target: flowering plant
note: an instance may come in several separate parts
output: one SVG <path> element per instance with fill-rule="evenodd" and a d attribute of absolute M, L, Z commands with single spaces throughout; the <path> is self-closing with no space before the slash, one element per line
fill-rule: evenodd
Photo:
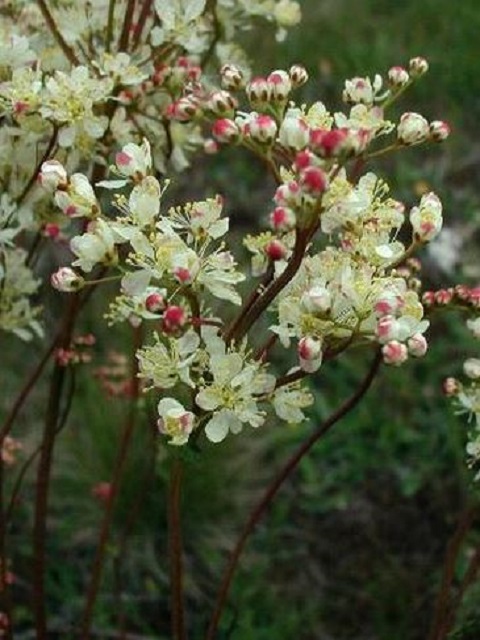
<path fill-rule="evenodd" d="M 136 337 L 130 385 L 121 389 L 132 401 L 113 480 L 96 493 L 107 505 L 80 628 L 81 637 L 89 638 L 113 509 L 141 396 L 154 398 L 159 444 L 195 449 L 230 438 L 245 429 L 262 427 L 269 419 L 301 424 L 314 397 L 304 381 L 347 350 L 361 348 L 374 352 L 373 364 L 359 390 L 318 430 L 313 433 L 269 489 L 232 555 L 206 637 L 213 640 L 235 567 L 246 538 L 288 474 L 316 441 L 365 395 L 381 363 L 395 367 L 426 354 L 430 311 L 437 306 L 455 305 L 469 314 L 468 327 L 479 337 L 479 289 L 465 287 L 422 293 L 421 264 L 414 255 L 439 235 L 444 217 L 439 196 L 427 192 L 411 210 L 394 198 L 387 182 L 370 168 L 370 160 L 417 145 L 442 142 L 450 135 L 447 123 L 407 111 L 396 122 L 389 107 L 429 69 L 426 60 L 418 57 L 373 78 L 347 79 L 342 97 L 348 109 L 333 113 L 320 101 L 307 105 L 295 101 L 295 91 L 308 81 L 307 71 L 299 64 L 252 79 L 245 52 L 236 44 L 236 34 L 258 16 L 274 22 L 279 40 L 301 19 L 299 5 L 292 0 L 232 3 L 226 0 L 97 1 L 80 8 L 77 3 L 63 1 L 54 14 L 44 0 L 31 3 L 18 1 L 4 10 L 3 43 L 0 47 L 1 178 L 3 191 L 0 202 L 0 329 L 28 342 L 46 334 L 39 295 L 46 269 L 39 256 L 62 262 L 49 275 L 51 286 L 65 296 L 65 310 L 59 329 L 4 422 L 1 435 L 3 465 L 12 465 L 18 445 L 10 435 L 21 406 L 52 356 L 53 370 L 37 471 L 34 535 L 35 626 L 38 639 L 48 637 L 45 592 L 46 523 L 52 456 L 68 380 L 77 365 L 89 361 L 93 337 L 76 335 L 76 318 L 96 288 L 114 289 L 105 318 L 110 326 L 127 322 Z M 239 145 L 261 159 L 276 183 L 264 230 L 246 235 L 242 241 L 252 260 L 247 269 L 234 254 L 222 195 L 194 202 L 165 204 L 174 174 L 185 169 L 194 152 L 221 153 Z M 181 543 L 178 513 L 182 452 L 173 452 L 171 505 L 173 638 L 185 638 L 182 600 Z M 480 362 L 473 357 L 465 362 L 466 385 L 450 379 L 446 388 L 477 421 L 467 451 L 473 463 L 480 461 Z M 4 596 L 4 633 L 12 635 L 6 570 L 8 521 L 2 517 L 0 591 Z M 245 281 L 256 279 L 245 297 Z"/>

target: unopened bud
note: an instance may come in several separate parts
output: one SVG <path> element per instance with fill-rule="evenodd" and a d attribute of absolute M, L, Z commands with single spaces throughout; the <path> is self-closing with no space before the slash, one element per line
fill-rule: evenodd
<path fill-rule="evenodd" d="M 405 86 L 409 82 L 410 78 L 409 74 L 403 67 L 399 66 L 393 66 L 388 72 L 388 79 L 391 85 L 396 88 Z"/>
<path fill-rule="evenodd" d="M 429 67 L 428 62 L 422 57 L 413 57 L 409 62 L 409 71 L 412 77 L 417 78 L 422 76 L 428 71 Z"/>
<path fill-rule="evenodd" d="M 408 358 L 408 354 L 407 347 L 403 344 L 396 341 L 392 341 L 382 346 L 382 351 L 383 359 L 386 364 L 390 364 L 395 366 L 399 366 L 405 362 Z"/>
<path fill-rule="evenodd" d="M 320 168 L 311 166 L 306 168 L 300 175 L 300 184 L 303 190 L 314 196 L 319 196 L 325 191 L 328 185 L 327 175 Z"/>
<path fill-rule="evenodd" d="M 212 134 L 217 141 L 223 143 L 234 143 L 239 139 L 240 135 L 240 131 L 238 127 L 234 121 L 229 119 L 224 118 L 215 121 L 212 128 Z"/>
<path fill-rule="evenodd" d="M 273 99 L 280 102 L 285 102 L 292 88 L 292 83 L 289 75 L 286 71 L 278 70 L 269 74 L 267 80 L 271 88 L 271 94 Z"/>
<path fill-rule="evenodd" d="M 445 140 L 449 137 L 450 133 L 450 127 L 447 122 L 441 121 L 432 121 L 430 124 L 430 136 L 433 141 L 437 142 L 441 142 Z"/>
<path fill-rule="evenodd" d="M 289 75 L 292 82 L 293 87 L 295 88 L 299 87 L 303 85 L 307 82 L 309 77 L 307 72 L 305 68 L 301 65 L 293 65 L 289 71 Z"/>
<path fill-rule="evenodd" d="M 273 212 L 270 215 L 270 223 L 273 229 L 280 232 L 290 230 L 294 228 L 296 223 L 296 217 L 294 211 L 286 207 L 282 207 L 280 206 L 275 208 Z"/>
<path fill-rule="evenodd" d="M 277 239 L 273 239 L 266 245 L 265 250 L 266 254 L 272 261 L 276 261 L 281 260 L 285 258 L 287 254 L 287 249 L 281 241 Z"/>
<path fill-rule="evenodd" d="M 222 87 L 227 90 L 237 90 L 242 88 L 243 84 L 243 74 L 239 68 L 234 65 L 230 64 L 226 64 L 221 68 L 220 72 L 222 80 Z"/>
<path fill-rule="evenodd" d="M 79 275 L 69 267 L 62 267 L 52 274 L 50 279 L 52 287 L 59 291 L 64 292 L 73 292 L 82 288 L 85 282 L 84 278 Z"/>
<path fill-rule="evenodd" d="M 163 324 L 163 328 L 166 333 L 170 333 L 174 332 L 185 325 L 187 319 L 185 311 L 181 306 L 170 305 L 165 311 L 162 318 Z"/>
<path fill-rule="evenodd" d="M 397 137 L 400 142 L 405 145 L 415 145 L 423 142 L 429 138 L 430 134 L 430 125 L 424 117 L 416 113 L 408 112 L 403 114 L 397 127 Z"/>
<path fill-rule="evenodd" d="M 159 293 L 152 293 L 147 296 L 145 302 L 145 306 L 148 311 L 152 313 L 158 313 L 164 310 L 166 305 L 165 300 L 163 295 Z"/>
<path fill-rule="evenodd" d="M 415 334 L 409 338 L 407 343 L 408 349 L 409 354 L 415 357 L 420 357 L 424 356 L 428 348 L 428 344 L 425 338 L 422 334 Z"/>
<path fill-rule="evenodd" d="M 449 397 L 454 396 L 458 394 L 461 388 L 460 382 L 456 379 L 452 377 L 447 377 L 444 381 L 442 385 L 442 389 L 444 394 Z"/>

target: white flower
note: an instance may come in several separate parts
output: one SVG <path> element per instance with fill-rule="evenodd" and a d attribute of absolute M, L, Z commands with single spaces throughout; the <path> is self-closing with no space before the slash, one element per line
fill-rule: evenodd
<path fill-rule="evenodd" d="M 95 217 L 99 211 L 99 206 L 93 189 L 88 179 L 85 175 L 78 173 L 74 173 L 70 178 L 67 190 L 57 190 L 54 196 L 54 200 L 58 207 L 69 217 Z"/>
<path fill-rule="evenodd" d="M 467 320 L 467 328 L 473 333 L 474 337 L 480 339 L 480 315 L 478 318 L 472 319 Z"/>
<path fill-rule="evenodd" d="M 201 354 L 199 349 L 200 339 L 195 330 L 189 330 L 180 339 L 168 338 L 165 345 L 156 334 L 155 344 L 145 347 L 137 352 L 141 377 L 150 380 L 153 386 L 163 389 L 174 387 L 179 380 L 190 387 L 194 386 L 191 376 L 191 368 L 195 361 Z"/>
<path fill-rule="evenodd" d="M 463 366 L 465 374 L 471 379 L 476 380 L 480 378 L 480 359 L 476 358 L 470 358 L 465 361 Z"/>
<path fill-rule="evenodd" d="M 138 226 L 142 228 L 147 225 L 151 225 L 155 220 L 159 214 L 160 208 L 161 189 L 158 180 L 152 176 L 147 176 L 137 185 L 133 189 L 129 197 L 128 206 L 133 219 Z"/>
<path fill-rule="evenodd" d="M 430 135 L 430 126 L 427 120 L 419 114 L 410 112 L 403 114 L 397 127 L 397 137 L 400 142 L 406 145 L 416 145 L 428 139 Z"/>
<path fill-rule="evenodd" d="M 296 150 L 300 150 L 306 147 L 309 141 L 309 128 L 300 109 L 296 108 L 289 108 L 286 113 L 279 130 L 278 140 L 282 145 Z"/>
<path fill-rule="evenodd" d="M 314 399 L 312 394 L 296 385 L 286 385 L 275 391 L 272 401 L 273 406 L 277 416 L 281 419 L 293 424 L 299 423 L 305 420 L 305 416 L 302 409 L 312 404 Z"/>
<path fill-rule="evenodd" d="M 213 442 L 221 442 L 230 431 L 235 434 L 240 432 L 244 423 L 248 423 L 253 427 L 259 427 L 265 421 L 265 413 L 258 409 L 256 396 L 272 392 L 275 385 L 275 377 L 262 372 L 257 364 L 245 364 L 242 356 L 236 352 L 222 355 L 213 355 L 210 359 L 210 371 L 213 377 L 213 382 L 199 391 L 195 400 L 197 405 L 205 411 L 214 413 L 205 426 L 206 437 Z"/>
<path fill-rule="evenodd" d="M 157 423 L 160 433 L 170 436 L 169 443 L 175 445 L 182 445 L 186 443 L 194 427 L 195 417 L 193 413 L 188 411 L 176 400 L 172 398 L 163 398 L 158 405 L 158 412 L 160 417 Z"/>
<path fill-rule="evenodd" d="M 84 272 L 90 272 L 96 264 L 100 263 L 111 264 L 116 261 L 116 253 L 113 233 L 108 223 L 101 219 L 90 223 L 85 234 L 72 238 L 70 242 L 70 248 L 77 258 L 72 264 L 81 268 Z"/>
<path fill-rule="evenodd" d="M 422 242 L 428 242 L 437 236 L 440 232 L 443 224 L 442 211 L 442 205 L 440 199 L 432 192 L 422 196 L 419 206 L 412 209 L 410 213 L 410 221 L 412 225 L 415 236 Z"/>
<path fill-rule="evenodd" d="M 124 146 L 121 151 L 117 153 L 115 159 L 117 172 L 121 175 L 127 177 L 131 177 L 136 175 L 141 176 L 145 176 L 151 171 L 152 163 L 150 145 L 147 139 L 143 139 L 141 145 L 130 143 Z"/>

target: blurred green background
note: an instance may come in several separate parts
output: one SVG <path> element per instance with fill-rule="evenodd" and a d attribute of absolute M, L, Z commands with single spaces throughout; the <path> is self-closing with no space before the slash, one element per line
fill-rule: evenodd
<path fill-rule="evenodd" d="M 467 425 L 442 396 L 441 383 L 445 376 L 458 374 L 462 360 L 475 346 L 457 317 L 437 319 L 429 335 L 434 346 L 425 359 L 396 370 L 384 368 L 366 400 L 312 451 L 286 485 L 247 546 L 222 623 L 221 640 L 426 640 L 446 545 L 464 508 L 478 497 L 463 459 Z M 389 66 L 407 64 L 409 58 L 419 54 L 430 60 L 430 73 L 408 93 L 396 112 L 417 111 L 429 118 L 449 120 L 454 135 L 444 146 L 409 150 L 372 167 L 391 181 L 394 196 L 411 205 L 425 189 L 434 189 L 444 201 L 446 222 L 463 244 L 455 270 L 445 273 L 437 262 L 426 256 L 426 285 L 479 280 L 480 84 L 480 6 L 477 0 L 304 0 L 304 21 L 279 47 L 261 32 L 246 34 L 246 45 L 258 73 L 300 62 L 308 68 L 311 80 L 304 90 L 304 101 L 320 100 L 339 108 L 344 78 L 387 72 Z M 188 622 L 191 640 L 199 640 L 210 612 L 220 572 L 241 523 L 262 487 L 314 425 L 318 424 L 352 392 L 369 363 L 359 354 L 325 366 L 316 377 L 315 399 L 309 425 L 292 428 L 270 426 L 254 433 L 247 432 L 190 459 L 183 505 Z M 127 401 L 107 398 L 88 366 L 78 371 L 73 413 L 57 447 L 48 554 L 51 559 L 48 581 L 54 625 L 60 629 L 58 638 L 70 637 L 65 630 L 79 619 L 102 507 L 91 494 L 94 484 L 110 479 Z M 100 630 L 117 629 L 119 621 L 128 629 L 152 638 L 169 639 L 169 594 L 165 528 L 166 488 L 169 461 L 163 449 L 157 456 L 148 430 L 138 427 L 121 492 L 101 595 L 96 611 L 95 627 Z M 273 190 L 251 158 L 239 152 L 197 161 L 177 189 L 182 199 L 222 192 L 238 229 L 265 218 Z M 18 503 L 14 532 L 15 552 L 11 563 L 18 578 L 13 588 L 18 626 L 30 629 L 30 539 L 23 533 L 31 528 L 32 477 Z M 471 589 L 451 639 L 476 640 L 480 637 L 479 593 Z M 29 452 L 39 437 L 30 428 L 44 408 L 40 389 L 23 414 L 18 434 Z M 34 358 L 22 345 L 5 359 L 13 368 L 19 357 Z M 463 562 L 480 539 L 480 526 L 467 540 Z M 13 374 L 6 384 L 6 398 L 21 382 Z M 119 351 L 130 336 L 121 332 L 112 337 Z M 108 354 L 97 349 L 94 365 L 102 363 Z M 94 329 L 87 317 L 83 329 Z"/>

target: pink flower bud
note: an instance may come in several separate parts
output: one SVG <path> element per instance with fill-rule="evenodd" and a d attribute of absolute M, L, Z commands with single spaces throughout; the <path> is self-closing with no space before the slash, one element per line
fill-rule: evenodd
<path fill-rule="evenodd" d="M 432 121 L 430 124 L 430 136 L 433 141 L 437 142 L 441 142 L 445 140 L 449 137 L 450 133 L 450 127 L 447 122 L 441 121 Z"/>
<path fill-rule="evenodd" d="M 232 113 L 237 104 L 237 102 L 233 96 L 229 92 L 222 90 L 213 93 L 210 97 L 207 103 L 207 108 L 216 115 L 224 115 Z"/>
<path fill-rule="evenodd" d="M 290 230 L 294 228 L 296 223 L 296 217 L 294 212 L 290 209 L 286 207 L 277 207 L 270 215 L 270 223 L 272 227 L 275 231 L 281 232 Z"/>
<path fill-rule="evenodd" d="M 54 240 L 58 238 L 60 234 L 60 229 L 59 225 L 52 223 L 46 223 L 43 228 L 42 231 L 43 235 Z"/>
<path fill-rule="evenodd" d="M 278 206 L 294 207 L 300 204 L 301 198 L 301 192 L 299 184 L 295 181 L 288 182 L 290 183 L 280 185 L 275 192 L 274 201 Z"/>
<path fill-rule="evenodd" d="M 470 288 L 469 300 L 469 304 L 476 308 L 480 307 L 480 286 L 479 286 L 471 289 Z"/>
<path fill-rule="evenodd" d="M 388 79 L 391 85 L 396 88 L 405 86 L 409 82 L 410 78 L 409 74 L 403 67 L 399 66 L 393 66 L 388 72 Z"/>
<path fill-rule="evenodd" d="M 441 289 L 435 292 L 435 303 L 442 306 L 448 305 L 452 301 L 453 297 L 453 293 L 454 293 L 452 289 Z"/>
<path fill-rule="evenodd" d="M 409 354 L 415 357 L 423 357 L 427 351 L 428 347 L 427 339 L 421 334 L 415 334 L 409 338 L 407 343 L 408 349 Z"/>
<path fill-rule="evenodd" d="M 164 312 L 162 320 L 163 320 L 163 328 L 166 333 L 170 333 L 174 332 L 185 325 L 187 319 L 185 311 L 181 306 L 170 305 Z"/>
<path fill-rule="evenodd" d="M 435 303 L 435 292 L 431 291 L 427 291 L 423 293 L 422 298 L 422 304 L 427 307 L 432 307 Z"/>
<path fill-rule="evenodd" d="M 385 364 L 390 364 L 395 366 L 399 366 L 405 362 L 408 358 L 408 354 L 407 347 L 403 344 L 396 341 L 392 341 L 382 346 L 382 353 Z"/>
<path fill-rule="evenodd" d="M 269 101 L 271 97 L 272 85 L 268 82 L 266 78 L 260 77 L 256 77 L 249 82 L 246 87 L 246 92 L 248 99 L 252 105 L 264 104 Z"/>
<path fill-rule="evenodd" d="M 287 254 L 287 249 L 281 241 L 277 239 L 273 239 L 265 246 L 265 251 L 270 260 L 275 261 L 281 260 L 285 258 Z"/>
<path fill-rule="evenodd" d="M 308 373 L 312 373 L 317 370 L 321 366 L 322 358 L 322 344 L 319 340 L 309 337 L 304 337 L 299 341 L 297 350 L 301 369 Z"/>
<path fill-rule="evenodd" d="M 376 303 L 374 308 L 377 316 L 391 316 L 401 309 L 404 304 L 404 300 L 401 296 L 394 293 L 386 293 L 379 298 Z"/>
<path fill-rule="evenodd" d="M 194 278 L 194 275 L 191 270 L 185 267 L 178 266 L 174 268 L 173 273 L 174 278 L 181 284 L 191 284 Z"/>
<path fill-rule="evenodd" d="M 52 192 L 59 188 L 66 188 L 68 179 L 67 173 L 61 162 L 54 160 L 48 160 L 41 165 L 41 169 L 38 178 L 38 182 L 46 189 Z"/>
<path fill-rule="evenodd" d="M 282 102 L 286 101 L 292 88 L 292 83 L 289 75 L 286 71 L 278 70 L 269 74 L 267 80 L 271 88 L 271 94 L 273 99 Z"/>
<path fill-rule="evenodd" d="M 165 301 L 164 296 L 159 293 L 152 293 L 147 296 L 145 302 L 145 306 L 148 311 L 152 313 L 158 313 L 164 310 L 166 306 L 166 302 Z"/>
<path fill-rule="evenodd" d="M 165 113 L 167 118 L 181 122 L 187 122 L 193 119 L 199 113 L 199 106 L 197 101 L 192 97 L 183 97 L 168 106 Z"/>
<path fill-rule="evenodd" d="M 296 155 L 294 163 L 294 167 L 297 172 L 299 172 L 304 169 L 312 165 L 315 158 L 314 154 L 308 150 L 302 150 L 304 151 L 299 151 Z"/>
<path fill-rule="evenodd" d="M 385 315 L 378 320 L 375 331 L 377 337 L 380 343 L 383 344 L 392 341 L 396 334 L 398 325 L 397 320 L 391 315 Z"/>
<path fill-rule="evenodd" d="M 430 128 L 429 124 L 425 118 L 419 114 L 410 112 L 408 112 L 403 114 L 397 127 L 397 137 L 400 142 L 405 145 L 415 145 L 423 142 L 430 137 Z"/>
<path fill-rule="evenodd" d="M 327 188 L 328 182 L 326 174 L 320 168 L 311 166 L 306 168 L 300 175 L 300 184 L 303 190 L 314 196 L 320 196 Z"/>
<path fill-rule="evenodd" d="M 427 61 L 422 57 L 413 57 L 409 62 L 409 71 L 412 77 L 416 78 L 420 77 L 425 74 L 428 70 L 429 66 Z"/>
<path fill-rule="evenodd" d="M 292 82 L 293 87 L 296 88 L 306 84 L 309 78 L 308 73 L 305 68 L 301 65 L 296 64 L 292 66 L 289 71 L 289 75 Z"/>
<path fill-rule="evenodd" d="M 448 397 L 454 396 L 458 394 L 461 388 L 461 386 L 458 380 L 452 377 L 447 377 L 444 381 L 442 385 L 443 393 Z"/>
<path fill-rule="evenodd" d="M 223 119 L 216 120 L 212 128 L 212 134 L 217 141 L 223 143 L 233 143 L 237 141 L 240 136 L 240 132 L 238 127 L 234 121 L 227 119 L 223 118 Z"/>
<path fill-rule="evenodd" d="M 85 282 L 84 278 L 79 275 L 69 267 L 62 267 L 52 274 L 50 279 L 52 287 L 62 292 L 73 292 L 82 288 Z"/>
<path fill-rule="evenodd" d="M 251 119 L 248 123 L 248 131 L 252 139 L 260 143 L 271 144 L 274 140 L 277 133 L 277 125 L 275 121 L 271 116 L 261 114 L 253 117 Z"/>
<path fill-rule="evenodd" d="M 339 156 L 345 149 L 345 142 L 348 136 L 348 130 L 343 128 L 339 129 L 335 129 L 330 131 L 322 129 L 314 129 L 310 131 L 310 146 L 314 152 L 321 156 L 326 158 Z"/>

